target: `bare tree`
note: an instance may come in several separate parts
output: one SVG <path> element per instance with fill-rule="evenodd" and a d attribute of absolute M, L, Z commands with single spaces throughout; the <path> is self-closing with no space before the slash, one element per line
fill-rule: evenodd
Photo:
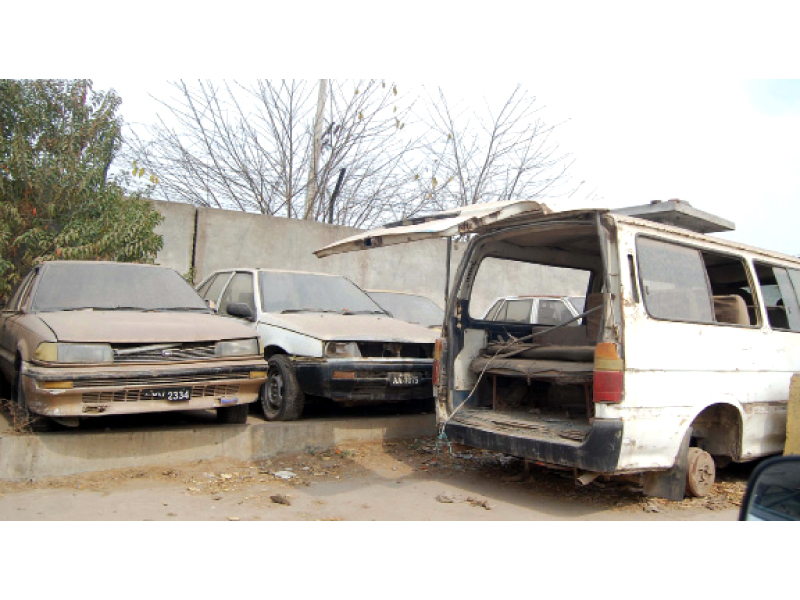
<path fill-rule="evenodd" d="M 333 223 L 364 227 L 389 215 L 396 216 L 395 206 L 403 206 L 414 188 L 408 185 L 414 170 L 405 164 L 417 144 L 404 128 L 411 106 L 393 83 L 375 80 L 330 81 L 321 132 L 315 149 L 316 84 L 300 81 L 261 80 L 251 84 L 200 82 L 190 85 L 182 81 L 172 82 L 178 98 L 161 102 L 167 113 L 155 125 L 129 132 L 126 158 L 157 175 L 156 198 L 296 218 L 327 220 L 330 195 L 342 169 L 345 173 L 340 195 L 333 211 Z M 319 160 L 316 170 L 311 168 L 316 155 Z"/>
<path fill-rule="evenodd" d="M 558 145 L 550 138 L 556 126 L 546 124 L 539 116 L 534 97 L 528 96 L 518 85 L 496 113 L 487 105 L 485 115 L 451 106 L 440 87 L 436 95 L 423 105 L 427 112 L 421 117 L 430 132 L 425 144 L 426 164 L 425 171 L 414 176 L 420 192 L 431 206 L 439 210 L 489 201 L 541 198 L 558 193 L 573 194 L 577 188 L 563 192 L 565 185 L 570 185 L 567 173 L 572 161 L 568 155 L 558 153 Z"/>
<path fill-rule="evenodd" d="M 573 194 L 580 186 L 569 189 L 570 156 L 561 154 L 551 137 L 555 128 L 539 118 L 536 101 L 517 86 L 496 112 L 487 105 L 485 113 L 451 106 L 442 90 L 415 101 L 407 91 L 400 95 L 395 84 L 380 80 L 330 81 L 323 87 L 315 82 L 259 80 L 253 83 L 173 82 L 176 98 L 161 101 L 166 113 L 156 124 L 127 134 L 126 158 L 157 177 L 156 198 L 209 206 L 363 227 L 456 206 L 507 199 L 528 199 Z M 331 216 L 331 193 L 343 169 L 345 177 Z"/>

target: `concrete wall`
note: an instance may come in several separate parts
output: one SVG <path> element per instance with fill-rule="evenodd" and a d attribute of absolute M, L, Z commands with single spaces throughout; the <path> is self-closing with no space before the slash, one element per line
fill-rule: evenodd
<path fill-rule="evenodd" d="M 157 231 L 163 235 L 164 245 L 157 258 L 159 264 L 171 267 L 183 274 L 195 267 L 195 283 L 199 283 L 214 270 L 236 267 L 262 267 L 328 273 L 346 276 L 362 288 L 402 291 L 424 295 L 443 307 L 446 273 L 447 241 L 438 239 L 349 253 L 318 259 L 313 251 L 357 233 L 358 229 L 309 221 L 209 208 L 197 208 L 191 205 L 154 201 L 155 207 L 166 219 Z M 510 261 L 487 261 L 482 268 L 475 286 L 471 309 L 472 317 L 481 316 L 497 297 L 508 295 L 545 295 L 549 294 L 582 295 L 586 290 L 586 277 L 535 265 L 525 265 Z M 454 242 L 451 257 L 451 285 L 467 243 Z"/>
<path fill-rule="evenodd" d="M 314 256 L 313 251 L 358 232 L 358 229 L 315 222 L 209 208 L 197 208 L 191 205 L 154 201 L 154 206 L 166 219 L 156 231 L 163 236 L 164 245 L 155 262 L 173 268 L 182 274 L 189 272 L 194 263 L 196 284 L 217 269 L 236 267 L 263 267 L 329 273 L 346 276 L 363 288 L 405 291 L 425 295 L 443 307 L 446 271 L 446 240 L 435 240 L 333 256 L 321 259 Z M 451 261 L 451 278 L 455 272 L 465 244 L 455 245 Z"/>

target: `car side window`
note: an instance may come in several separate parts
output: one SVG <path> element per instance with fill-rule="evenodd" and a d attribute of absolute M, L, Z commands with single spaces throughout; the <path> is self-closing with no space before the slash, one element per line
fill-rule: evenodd
<path fill-rule="evenodd" d="M 242 303 L 247 305 L 255 316 L 256 311 L 254 295 L 253 276 L 251 273 L 236 273 L 231 280 L 224 293 L 220 301 L 219 314 L 228 314 L 227 309 L 228 305 L 232 303 Z"/>
<path fill-rule="evenodd" d="M 558 325 L 572 318 L 572 315 L 568 309 L 561 300 L 540 300 L 537 322 L 544 325 Z"/>
<path fill-rule="evenodd" d="M 507 302 L 505 314 L 503 319 L 497 319 L 511 322 L 531 323 L 532 299 L 526 299 L 524 300 L 511 300 Z"/>
<path fill-rule="evenodd" d="M 204 300 L 212 302 L 216 304 L 219 301 L 220 295 L 224 287 L 230 276 L 230 272 L 222 272 L 202 287 L 200 293 Z"/>
<path fill-rule="evenodd" d="M 31 271 L 20 283 L 12 295 L 10 300 L 6 306 L 6 310 L 15 311 L 19 310 L 29 295 L 35 275 L 36 271 Z"/>

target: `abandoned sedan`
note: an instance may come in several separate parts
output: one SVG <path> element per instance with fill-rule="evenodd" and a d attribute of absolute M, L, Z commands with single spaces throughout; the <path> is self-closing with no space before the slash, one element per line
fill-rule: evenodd
<path fill-rule="evenodd" d="M 266 376 L 266 365 L 261 357 L 258 339 L 249 328 L 214 315 L 188 283 L 173 269 L 128 263 L 57 261 L 39 264 L 21 282 L 0 315 L 0 366 L 12 389 L 18 425 L 28 425 L 37 432 L 49 429 L 54 422 L 75 427 L 81 418 L 106 415 L 216 408 L 218 422 L 244 423 L 250 402 L 255 401 Z"/>
<path fill-rule="evenodd" d="M 234 269 L 215 272 L 198 287 L 200 294 L 223 315 L 241 318 L 251 322 L 259 332 L 268 364 L 268 377 L 260 400 L 266 420 L 296 420 L 302 415 L 306 394 L 323 397 L 347 404 L 420 400 L 433 397 L 432 377 L 433 351 L 436 333 L 427 328 L 392 318 L 354 283 L 344 277 L 324 274 L 260 269 Z"/>

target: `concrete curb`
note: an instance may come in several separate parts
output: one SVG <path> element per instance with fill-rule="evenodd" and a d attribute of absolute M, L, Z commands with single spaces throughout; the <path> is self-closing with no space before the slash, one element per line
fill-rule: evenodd
<path fill-rule="evenodd" d="M 244 425 L 212 425 L 181 429 L 170 428 L 134 431 L 16 435 L 0 435 L 0 480 L 20 481 L 131 467 L 169 466 L 201 460 L 229 459 L 238 460 L 259 460 L 281 455 L 328 449 L 345 442 L 359 442 L 393 440 L 436 435 L 435 414 L 360 419 L 314 420 L 279 423 L 259 423 Z"/>

